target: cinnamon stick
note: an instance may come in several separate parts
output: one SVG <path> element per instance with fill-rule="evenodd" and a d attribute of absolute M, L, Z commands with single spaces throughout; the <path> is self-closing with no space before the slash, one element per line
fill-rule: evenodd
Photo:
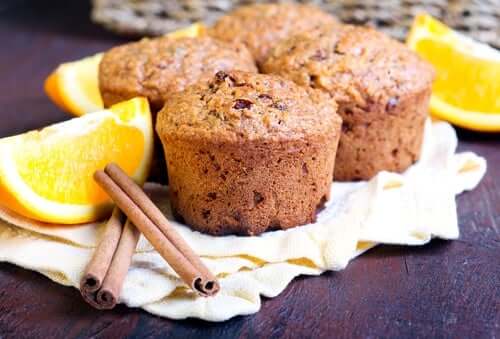
<path fill-rule="evenodd" d="M 138 242 L 140 234 L 139 230 L 128 220 L 127 220 L 123 229 L 119 243 L 115 253 L 110 267 L 105 277 L 101 287 L 97 294 L 97 302 L 107 308 L 113 308 L 118 302 L 122 287 Z"/>
<path fill-rule="evenodd" d="M 185 283 L 202 296 L 212 296 L 220 289 L 216 279 L 189 246 L 173 228 L 163 214 L 149 199 L 139 186 L 134 182 L 116 165 L 110 164 L 102 171 L 97 171 L 94 175 L 95 180 L 108 194 L 116 204 L 144 235 L 158 252 L 169 264 Z"/>
<path fill-rule="evenodd" d="M 101 308 L 96 299 L 96 293 L 101 287 L 112 260 L 120 239 L 122 231 L 122 223 L 123 215 L 119 209 L 115 208 L 105 227 L 104 233 L 92 257 L 85 270 L 80 282 L 80 291 L 84 299 L 95 308 Z"/>
<path fill-rule="evenodd" d="M 104 233 L 99 244 L 85 270 L 80 283 L 80 291 L 85 301 L 97 309 L 110 309 L 114 307 L 118 301 L 124 279 L 130 265 L 131 259 L 136 247 L 139 236 L 139 231 L 128 221 L 123 227 L 124 215 L 116 206 L 111 217 L 107 223 Z"/>

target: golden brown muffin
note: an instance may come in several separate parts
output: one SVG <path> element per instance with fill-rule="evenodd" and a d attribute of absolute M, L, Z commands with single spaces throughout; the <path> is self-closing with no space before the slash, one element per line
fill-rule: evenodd
<path fill-rule="evenodd" d="M 343 120 L 342 133 L 338 148 L 334 179 L 345 181 L 369 179 L 382 170 L 401 172 L 416 161 L 420 155 L 424 124 L 428 110 L 428 105 L 434 73 L 432 67 L 403 45 L 370 28 L 349 26 L 333 29 L 322 29 L 294 36 L 276 46 L 262 67 L 263 72 L 278 74 L 301 85 L 322 90 L 335 99 L 339 105 L 338 112 Z"/>
<path fill-rule="evenodd" d="M 296 34 L 315 28 L 326 25 L 338 25 L 337 21 L 330 15 L 318 8 L 312 5 L 290 4 L 256 4 L 242 7 L 241 7 L 220 18 L 209 32 L 211 36 L 224 41 L 242 43 L 246 45 L 251 52 L 258 64 L 264 61 L 268 53 L 279 41 Z"/>
<path fill-rule="evenodd" d="M 164 147 L 167 163 L 172 207 L 174 211 L 196 230 L 213 234 L 233 233 L 255 235 L 270 229 L 285 229 L 314 221 L 317 209 L 328 199 L 334 166 L 335 156 L 340 132 L 341 120 L 336 113 L 336 103 L 325 94 L 298 86 L 292 82 L 274 76 L 241 72 L 218 72 L 209 83 L 200 83 L 172 96 L 158 115 L 156 128 Z"/>
<path fill-rule="evenodd" d="M 153 39 L 144 39 L 138 42 L 126 44 L 113 48 L 105 53 L 99 67 L 99 86 L 105 107 L 138 96 L 144 96 L 148 98 L 151 105 L 153 116 L 161 109 L 165 101 L 171 94 L 182 90 L 186 87 L 200 80 L 211 78 L 216 71 L 236 69 L 252 72 L 257 72 L 253 59 L 246 47 L 242 45 L 231 45 L 208 37 L 184 38 L 161 37 Z M 165 183 L 166 179 L 163 156 L 160 143 L 155 137 L 155 154 L 149 180 Z"/>
<path fill-rule="evenodd" d="M 165 100 L 171 94 L 182 90 L 186 87 L 200 80 L 207 79 L 220 70 L 227 71 L 232 69 L 255 72 L 256 68 L 251 56 L 247 49 L 243 46 L 230 45 L 224 42 L 218 41 L 209 37 L 181 38 L 162 37 L 153 39 L 145 39 L 113 48 L 105 53 L 99 67 L 99 86 L 105 106 L 109 106 L 115 103 L 138 96 L 144 96 L 148 98 L 154 111 L 161 109 Z"/>

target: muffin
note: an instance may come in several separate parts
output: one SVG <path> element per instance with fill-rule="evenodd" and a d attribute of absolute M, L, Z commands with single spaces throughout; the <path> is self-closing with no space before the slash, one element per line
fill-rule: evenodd
<path fill-rule="evenodd" d="M 167 163 L 172 207 L 176 215 L 197 230 L 216 235 L 233 233 L 238 234 L 255 235 L 271 229 L 285 229 L 315 221 L 317 210 L 328 200 L 342 119 L 336 114 L 336 103 L 323 93 L 298 86 L 292 82 L 275 76 L 234 71 L 229 73 L 219 72 L 208 82 L 202 82 L 170 97 L 169 102 L 158 114 L 156 128 L 164 147 Z"/>
<path fill-rule="evenodd" d="M 402 172 L 419 159 L 425 122 L 434 74 L 432 67 L 403 45 L 370 28 L 349 26 L 343 26 L 335 29 L 320 29 L 297 35 L 278 44 L 262 66 L 263 72 L 276 74 L 292 80 L 303 86 L 322 90 L 335 99 L 338 105 L 338 112 L 343 121 L 334 176 L 335 180 L 352 181 L 369 179 L 382 170 Z"/>
<path fill-rule="evenodd" d="M 252 56 L 245 46 L 229 44 L 208 37 L 186 38 L 161 37 L 153 39 L 145 39 L 113 48 L 105 53 L 99 67 L 99 87 L 105 107 L 138 96 L 146 96 L 149 100 L 154 118 L 157 111 L 161 109 L 166 99 L 173 93 L 180 91 L 199 80 L 207 79 L 220 70 L 225 71 L 235 69 L 252 72 L 257 72 Z M 155 153 L 149 180 L 162 183 L 166 182 L 164 158 L 159 140 L 155 137 Z"/>
<path fill-rule="evenodd" d="M 143 96 L 148 98 L 153 111 L 160 110 L 167 98 L 173 93 L 180 91 L 199 80 L 207 79 L 220 70 L 225 71 L 235 69 L 244 71 L 255 72 L 256 68 L 253 60 L 247 49 L 241 45 L 231 45 L 208 37 L 184 38 L 173 38 L 168 36 L 152 39 L 145 39 L 113 48 L 104 54 L 99 67 L 99 87 L 105 106 L 109 106 L 118 102 L 138 96 Z"/>
<path fill-rule="evenodd" d="M 330 15 L 316 7 L 311 5 L 291 4 L 256 4 L 242 7 L 241 7 L 224 16 L 217 21 L 214 26 L 209 32 L 211 36 L 224 41 L 242 43 L 246 45 L 254 57 L 259 65 L 266 57 L 269 51 L 280 41 L 288 37 L 320 26 L 329 25 L 336 25 L 337 21 Z"/>

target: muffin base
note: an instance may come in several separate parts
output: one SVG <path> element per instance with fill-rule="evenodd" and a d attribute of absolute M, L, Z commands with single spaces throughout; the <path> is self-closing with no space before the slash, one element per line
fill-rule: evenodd
<path fill-rule="evenodd" d="M 418 160 L 420 155 L 423 138 L 423 132 L 426 118 L 428 114 L 428 103 L 430 98 L 431 90 L 427 89 L 413 95 L 408 95 L 404 98 L 393 99 L 390 104 L 368 104 L 366 109 L 347 103 L 339 103 L 339 115 L 343 118 L 342 132 L 337 153 L 336 164 L 334 175 L 335 180 L 342 181 L 351 181 L 368 180 L 381 171 L 402 172 Z"/>
<path fill-rule="evenodd" d="M 170 187 L 171 205 L 176 214 L 195 230 L 216 235 L 229 234 L 256 235 L 268 230 L 285 229 L 315 221 L 317 209 L 321 208 L 329 197 L 339 133 L 332 137 L 321 136 L 316 140 L 302 140 L 271 142 L 227 143 L 209 143 L 193 141 L 170 140 L 164 141 Z"/>

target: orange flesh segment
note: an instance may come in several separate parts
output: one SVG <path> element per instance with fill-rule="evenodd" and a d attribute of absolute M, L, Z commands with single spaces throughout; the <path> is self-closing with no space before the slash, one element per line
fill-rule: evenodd
<path fill-rule="evenodd" d="M 432 63 L 437 70 L 437 77 L 433 87 L 433 92 L 442 100 L 452 105 L 467 111 L 473 111 L 487 113 L 496 113 L 500 112 L 500 97 L 497 96 L 500 92 L 500 64 L 496 67 L 492 67 L 488 63 L 483 63 L 478 59 L 473 56 L 460 54 L 451 46 L 446 44 L 438 43 L 434 40 L 426 39 L 418 42 L 416 47 L 420 54 L 427 60 Z M 497 83 L 491 83 L 491 79 L 499 79 Z M 474 64 L 474 67 L 463 67 L 469 64 Z"/>
<path fill-rule="evenodd" d="M 15 151 L 15 159 L 19 174 L 27 185 L 36 193 L 52 201 L 77 204 L 82 204 L 90 202 L 101 203 L 108 199 L 107 195 L 94 183 L 93 176 L 95 170 L 104 168 L 110 161 L 115 161 L 128 173 L 134 173 L 143 156 L 144 140 L 142 133 L 138 129 L 117 125 L 113 120 L 107 120 L 84 138 L 74 138 L 68 139 L 63 143 L 48 145 L 44 143 L 39 143 L 36 138 L 27 141 Z M 80 159 L 69 166 L 64 165 L 65 159 L 76 158 Z M 123 154 L 123 150 L 130 150 L 125 157 L 118 157 Z M 112 144 L 115 140 L 120 140 L 119 144 Z"/>

